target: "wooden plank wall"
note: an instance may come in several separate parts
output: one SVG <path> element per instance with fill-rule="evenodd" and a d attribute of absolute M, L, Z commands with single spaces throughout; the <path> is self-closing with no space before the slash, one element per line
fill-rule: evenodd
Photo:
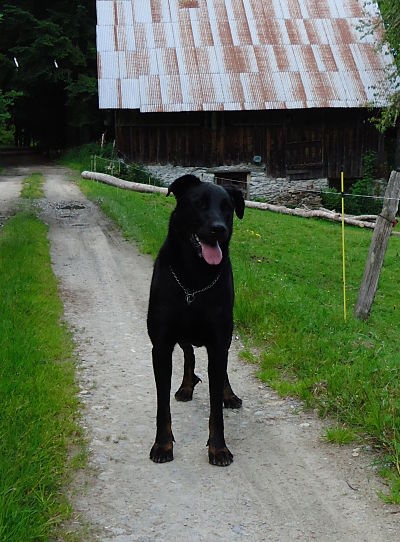
<path fill-rule="evenodd" d="M 387 160 L 384 138 L 368 120 L 368 111 L 364 109 L 316 109 L 310 110 L 166 113 L 142 114 L 134 110 L 116 111 L 116 147 L 131 160 L 142 163 L 171 163 L 186 166 L 213 166 L 252 163 L 254 156 L 260 155 L 268 173 L 272 177 L 314 178 L 321 177 L 338 178 L 343 165 L 347 179 L 356 179 L 362 175 L 362 159 L 367 151 L 377 152 L 378 162 L 382 167 L 381 175 L 387 175 L 386 165 Z"/>

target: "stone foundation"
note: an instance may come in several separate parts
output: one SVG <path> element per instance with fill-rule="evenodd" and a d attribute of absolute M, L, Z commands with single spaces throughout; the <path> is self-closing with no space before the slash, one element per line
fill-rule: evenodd
<path fill-rule="evenodd" d="M 321 207 L 321 202 L 320 191 L 328 187 L 328 183 L 327 178 L 307 180 L 292 180 L 288 178 L 273 178 L 266 175 L 264 168 L 251 165 L 244 164 L 241 166 L 232 166 L 232 170 L 236 171 L 241 168 L 251 170 L 250 181 L 250 200 L 256 200 L 265 201 L 272 204 L 289 206 L 290 207 L 298 207 L 317 208 Z M 214 172 L 216 168 L 186 167 L 167 165 L 152 165 L 146 167 L 152 175 L 158 178 L 168 186 L 177 178 L 186 174 L 192 174 L 197 176 L 204 181 L 213 182 L 215 173 L 211 173 L 211 168 Z M 229 170 L 230 166 L 224 166 L 223 170 Z"/>

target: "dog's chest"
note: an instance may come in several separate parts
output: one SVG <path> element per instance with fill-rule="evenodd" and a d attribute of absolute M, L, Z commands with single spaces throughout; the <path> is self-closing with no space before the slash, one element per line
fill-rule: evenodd
<path fill-rule="evenodd" d="M 214 302 L 212 294 L 206 295 L 202 294 L 202 298 L 195 297 L 189 305 L 186 301 L 180 304 L 179 316 L 176 320 L 174 327 L 178 336 L 178 340 L 190 343 L 196 346 L 203 346 L 213 341 L 216 337 L 229 336 L 231 332 L 232 320 L 232 310 L 229 303 L 217 304 Z"/>

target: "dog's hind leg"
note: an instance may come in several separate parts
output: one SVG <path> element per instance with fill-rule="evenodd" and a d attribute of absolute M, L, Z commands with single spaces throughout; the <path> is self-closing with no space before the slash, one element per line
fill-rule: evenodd
<path fill-rule="evenodd" d="M 194 350 L 192 345 L 188 343 L 179 343 L 179 344 L 183 351 L 184 355 L 184 373 L 182 383 L 181 385 L 175 394 L 175 399 L 179 401 L 186 402 L 192 400 L 193 393 L 194 387 L 202 380 L 194 373 L 195 363 L 195 359 Z"/>
<path fill-rule="evenodd" d="M 171 378 L 172 374 L 172 358 L 173 346 L 167 346 L 163 344 L 159 346 L 153 346 L 152 354 L 153 358 L 153 367 L 157 391 L 157 429 L 155 442 L 150 452 L 150 459 L 157 463 L 165 463 L 173 460 L 173 445 L 174 439 L 172 431 L 170 405 Z"/>
<path fill-rule="evenodd" d="M 227 372 L 225 376 L 223 396 L 223 401 L 225 408 L 237 409 L 242 407 L 242 401 L 233 391 L 229 381 Z"/>

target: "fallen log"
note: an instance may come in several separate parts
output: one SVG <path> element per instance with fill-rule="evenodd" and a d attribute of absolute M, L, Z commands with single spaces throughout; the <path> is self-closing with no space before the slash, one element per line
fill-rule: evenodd
<path fill-rule="evenodd" d="M 341 214 L 333 211 L 321 210 L 309 210 L 297 208 L 290 208 L 283 206 L 251 201 L 246 201 L 246 206 L 250 208 L 254 208 L 262 210 L 266 210 L 279 213 L 306 218 L 319 218 L 334 221 L 341 222 L 342 219 Z M 374 223 L 367 221 L 359 220 L 346 214 L 344 220 L 346 224 L 360 227 L 374 229 Z"/>
<path fill-rule="evenodd" d="M 113 186 L 123 189 L 140 192 L 147 193 L 160 193 L 167 194 L 168 189 L 164 187 L 157 186 L 134 182 L 126 181 L 108 174 L 87 171 L 83 171 L 81 174 L 82 178 L 90 180 L 94 180 Z"/>
<path fill-rule="evenodd" d="M 377 218 L 378 215 L 370 215 L 366 214 L 368 215 L 358 215 L 353 217 L 357 220 L 373 222 L 376 222 Z"/>

